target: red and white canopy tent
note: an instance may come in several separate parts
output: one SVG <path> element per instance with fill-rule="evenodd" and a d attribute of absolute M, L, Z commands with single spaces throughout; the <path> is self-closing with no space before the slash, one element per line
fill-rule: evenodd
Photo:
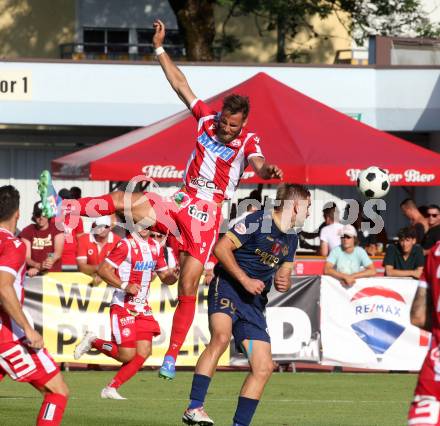
<path fill-rule="evenodd" d="M 389 171 L 392 183 L 397 185 L 412 186 L 440 185 L 440 154 L 418 146 L 359 122 L 283 84 L 264 73 L 259 73 L 246 81 L 209 99 L 207 103 L 215 109 L 220 109 L 223 97 L 231 92 L 250 96 L 251 108 L 248 127 L 261 136 L 261 147 L 267 159 L 283 169 L 286 181 L 314 185 L 353 185 L 360 170 L 374 164 Z M 53 176 L 57 178 L 126 181 L 137 175 L 146 174 L 159 182 L 172 182 L 180 180 L 196 140 L 196 127 L 194 119 L 187 110 L 148 126 L 52 161 Z M 246 183 L 262 183 L 250 170 L 243 177 Z"/>

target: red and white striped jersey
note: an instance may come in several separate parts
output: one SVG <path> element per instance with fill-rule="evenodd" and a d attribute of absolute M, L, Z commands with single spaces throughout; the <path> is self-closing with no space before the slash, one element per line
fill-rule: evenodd
<path fill-rule="evenodd" d="M 154 271 L 160 271 L 168 269 L 168 267 L 163 253 L 163 249 L 160 244 L 151 238 L 144 240 L 134 234 L 118 242 L 105 260 L 107 262 L 116 269 L 116 273 L 123 282 L 128 282 L 134 284 L 139 284 L 141 288 L 136 296 L 131 295 L 120 289 L 115 289 L 111 304 L 115 304 L 130 310 L 149 314 L 151 310 L 148 305 L 148 296 L 150 284 Z"/>
<path fill-rule="evenodd" d="M 10 232 L 6 229 L 0 228 L 0 270 L 13 275 L 14 279 L 13 286 L 17 297 L 21 305 L 23 305 L 24 299 L 24 292 L 23 283 L 26 270 L 26 249 L 24 244 Z M 8 315 L 0 304 L 0 343 L 17 341 L 24 337 L 24 332 L 20 326 Z"/>
<path fill-rule="evenodd" d="M 440 339 L 440 241 L 438 241 L 435 246 L 431 248 L 431 249 L 426 257 L 424 269 L 422 276 L 420 279 L 422 285 L 425 283 L 430 289 L 433 303 L 432 322 L 432 332 L 436 337 L 438 342 Z"/>
<path fill-rule="evenodd" d="M 263 157 L 260 145 L 260 137 L 253 133 L 247 132 L 244 127 L 237 138 L 227 144 L 222 143 L 217 139 L 216 130 L 220 113 L 212 110 L 200 99 L 195 99 L 191 104 L 191 110 L 194 116 L 198 121 L 197 144 L 188 161 L 184 176 L 185 185 L 189 194 L 198 198 L 219 203 L 226 199 L 231 199 L 238 185 L 243 172 L 248 165 L 249 158 L 256 156 Z"/>

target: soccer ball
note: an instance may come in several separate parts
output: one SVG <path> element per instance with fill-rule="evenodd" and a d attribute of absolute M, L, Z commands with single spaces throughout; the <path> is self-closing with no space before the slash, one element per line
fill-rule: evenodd
<path fill-rule="evenodd" d="M 388 192 L 390 188 L 390 183 L 388 174 L 385 170 L 375 166 L 371 166 L 366 169 L 361 171 L 357 179 L 357 186 L 359 190 L 362 194 L 368 198 L 381 198 L 385 196 Z"/>

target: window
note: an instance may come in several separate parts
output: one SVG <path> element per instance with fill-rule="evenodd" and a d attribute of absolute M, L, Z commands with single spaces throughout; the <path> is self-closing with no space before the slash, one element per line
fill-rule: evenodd
<path fill-rule="evenodd" d="M 83 32 L 84 52 L 89 53 L 100 53 L 104 54 L 109 53 L 117 53 L 128 54 L 129 50 L 129 29 L 89 28 L 85 28 Z"/>

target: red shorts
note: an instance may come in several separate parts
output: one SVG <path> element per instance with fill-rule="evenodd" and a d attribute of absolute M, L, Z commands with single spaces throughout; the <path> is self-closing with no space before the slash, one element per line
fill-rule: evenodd
<path fill-rule="evenodd" d="M 128 312 L 127 309 L 117 305 L 111 305 L 110 312 L 112 335 L 112 340 L 119 346 L 132 348 L 136 347 L 136 341 L 143 340 L 147 340 L 151 341 L 153 337 L 160 334 L 160 327 L 158 323 L 152 315 L 139 314 L 135 316 Z"/>
<path fill-rule="evenodd" d="M 179 243 L 179 250 L 187 252 L 193 257 L 197 259 L 204 265 L 208 261 L 214 245 L 218 238 L 218 234 L 221 217 L 221 206 L 216 203 L 200 199 L 190 195 L 184 191 L 179 191 L 171 197 L 164 199 L 154 193 L 145 193 L 154 209 L 156 216 L 156 224 L 153 228 L 160 232 L 165 234 L 170 232 L 170 235 L 175 237 Z"/>
<path fill-rule="evenodd" d="M 6 373 L 14 380 L 21 382 L 27 382 L 39 388 L 46 384 L 51 379 L 58 374 L 60 370 L 49 353 L 45 348 L 37 350 L 31 348 L 22 342 L 7 342 L 0 344 L 0 369 L 2 373 Z"/>
<path fill-rule="evenodd" d="M 440 425 L 440 349 L 438 340 L 432 334 L 431 344 L 418 378 L 418 382 L 416 386 L 414 400 L 412 401 L 408 416 L 408 425 L 420 426 L 435 425 Z"/>

